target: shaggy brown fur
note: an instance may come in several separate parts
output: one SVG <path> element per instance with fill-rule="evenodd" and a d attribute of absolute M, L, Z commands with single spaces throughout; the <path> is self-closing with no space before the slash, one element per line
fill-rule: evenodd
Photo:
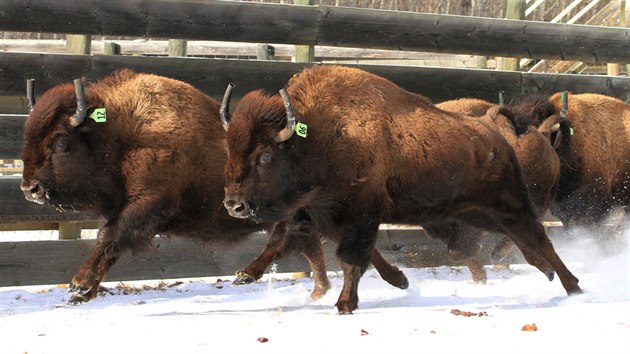
<path fill-rule="evenodd" d="M 515 150 L 531 200 L 537 215 L 541 216 L 548 208 L 555 197 L 560 173 L 560 161 L 549 141 L 548 137 L 531 124 L 538 123 L 555 113 L 555 108 L 546 97 L 538 96 L 532 96 L 525 99 L 520 104 L 512 104 L 500 109 L 497 105 L 483 100 L 472 98 L 466 98 L 439 103 L 436 106 L 447 111 L 461 113 L 481 119 L 486 122 L 496 125 L 502 135 Z M 457 247 L 453 250 L 449 249 L 449 257 L 460 260 L 466 259 L 475 281 L 486 282 L 486 274 L 481 262 L 478 258 L 479 245 L 468 242 L 460 242 L 453 240 L 449 242 Z M 497 246 L 493 252 L 493 259 L 498 260 L 507 256 L 513 244 L 509 239 L 505 237 Z M 515 128 L 515 121 L 517 126 L 525 127 L 527 133 L 517 135 Z M 466 245 L 471 245 L 470 250 L 462 247 Z M 474 239 L 481 236 L 468 236 Z M 476 233 L 475 229 L 468 232 Z"/>
<path fill-rule="evenodd" d="M 232 214 L 267 222 L 289 220 L 296 210 L 305 209 L 316 226 L 338 242 L 337 254 L 341 262 L 344 275 L 344 286 L 336 305 L 340 313 L 350 313 L 358 307 L 358 283 L 369 262 L 379 224 L 383 222 L 418 223 L 424 226 L 459 223 L 484 230 L 504 232 L 517 244 L 529 262 L 551 278 L 555 270 L 568 294 L 580 292 L 578 282 L 556 254 L 531 205 L 514 151 L 494 127 L 486 123 L 441 110 L 385 79 L 357 69 L 333 66 L 311 67 L 291 79 L 287 87 L 299 121 L 309 125 L 306 139 L 295 135 L 285 142 L 275 143 L 276 134 L 285 126 L 286 112 L 279 96 L 267 97 L 256 91 L 246 95 L 234 111 L 232 121 L 226 135 L 229 153 L 226 167 L 226 205 Z"/>
<path fill-rule="evenodd" d="M 87 107 L 107 109 L 107 122 L 98 123 L 88 117 L 79 127 L 71 128 L 69 120 L 76 110 L 76 97 L 71 84 L 60 85 L 48 91 L 39 99 L 25 124 L 25 144 L 22 154 L 24 169 L 21 187 L 27 199 L 39 203 L 50 203 L 61 209 L 79 210 L 101 216 L 104 220 L 92 253 L 73 277 L 69 290 L 71 294 L 70 303 L 79 304 L 96 296 L 99 285 L 109 269 L 126 249 L 136 252 L 150 248 L 155 234 L 185 236 L 197 239 L 233 241 L 261 229 L 271 229 L 271 225 L 259 225 L 229 217 L 222 205 L 224 179 L 222 171 L 226 160 L 223 129 L 218 120 L 219 103 L 187 84 L 163 77 L 124 70 L 86 87 Z M 301 251 L 313 267 L 315 287 L 312 296 L 316 298 L 324 294 L 329 287 L 319 234 L 311 228 L 311 222 L 300 214 L 291 220 L 275 226 L 263 256 L 245 269 L 246 274 L 254 280 L 260 278 L 271 261 L 293 250 Z M 381 274 L 396 286 L 404 287 L 406 280 L 402 272 L 386 263 L 379 263 Z"/>
<path fill-rule="evenodd" d="M 558 191 L 556 200 L 550 211 L 561 220 L 565 226 L 578 225 L 594 225 L 599 228 L 613 209 L 622 207 L 628 216 L 630 201 L 630 104 L 609 96 L 584 93 L 586 94 L 569 94 L 568 99 L 568 119 L 573 129 L 573 135 L 558 144 L 557 151 L 562 165 Z M 559 111 L 561 105 L 560 92 L 549 98 Z"/>

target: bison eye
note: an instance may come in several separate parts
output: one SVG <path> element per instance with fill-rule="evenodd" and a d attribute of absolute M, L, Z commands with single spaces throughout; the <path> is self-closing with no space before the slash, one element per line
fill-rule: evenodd
<path fill-rule="evenodd" d="M 259 159 L 259 163 L 264 166 L 265 165 L 269 164 L 269 163 L 271 160 L 271 154 L 268 152 L 266 152 L 262 154 Z"/>
<path fill-rule="evenodd" d="M 68 145 L 67 136 L 60 136 L 55 140 L 54 144 L 53 149 L 54 147 L 54 152 L 65 152 L 67 149 Z"/>

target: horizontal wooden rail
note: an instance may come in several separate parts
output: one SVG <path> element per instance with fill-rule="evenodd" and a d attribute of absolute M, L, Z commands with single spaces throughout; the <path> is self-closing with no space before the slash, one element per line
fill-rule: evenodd
<path fill-rule="evenodd" d="M 36 95 L 60 83 L 69 82 L 76 77 L 85 77 L 92 82 L 122 67 L 167 76 L 187 82 L 216 99 L 221 99 L 227 83 L 234 82 L 237 86 L 234 92 L 235 101 L 250 90 L 262 88 L 270 93 L 275 93 L 284 86 L 290 77 L 307 67 L 318 64 L 269 61 L 191 58 L 141 57 L 133 56 L 40 54 L 0 52 L 0 113 L 25 113 L 25 78 L 36 79 Z M 410 91 L 423 94 L 435 102 L 464 97 L 475 97 L 496 102 L 499 91 L 504 91 L 507 100 L 518 100 L 521 96 L 533 93 L 549 94 L 565 90 L 576 92 L 597 92 L 630 101 L 630 78 L 605 76 L 528 73 L 490 70 L 376 65 L 346 65 L 360 68 L 385 77 Z"/>
<path fill-rule="evenodd" d="M 155 250 L 135 256 L 125 254 L 108 274 L 105 281 L 124 280 L 161 279 L 219 276 L 231 275 L 242 269 L 260 253 L 267 241 L 267 234 L 257 232 L 241 242 L 234 244 L 201 243 L 184 239 L 167 239 L 155 238 Z M 0 286 L 16 286 L 67 283 L 78 269 L 82 261 L 89 256 L 94 240 L 57 240 L 46 241 L 0 242 Z M 394 264 L 404 267 L 434 267 L 452 263 L 446 259 L 446 245 L 442 242 L 430 239 L 420 230 L 388 230 L 379 232 L 377 246 L 386 259 Z M 300 254 L 293 254 L 277 262 L 277 269 L 280 273 L 309 271 L 308 265 Z M 340 270 L 335 254 L 335 244 L 327 241 L 324 245 L 328 270 L 335 271 Z M 488 236 L 484 241 L 481 258 L 485 264 L 494 264 L 490 259 L 490 253 L 497 241 L 497 236 Z M 499 264 L 524 263 L 520 252 L 516 251 Z"/>
<path fill-rule="evenodd" d="M 26 200 L 19 186 L 22 177 L 16 176 L 0 176 L 0 199 L 3 203 L 0 206 L 0 223 L 43 223 L 60 222 L 81 221 L 96 221 L 95 217 L 70 210 L 62 212 L 49 205 L 39 205 Z"/>
<path fill-rule="evenodd" d="M 153 38 L 165 38 L 334 46 L 417 51 L 542 59 L 577 60 L 592 63 L 630 63 L 630 52 L 628 48 L 629 28 L 618 28 L 445 15 L 327 6 L 299 6 L 226 1 L 164 0 L 83 0 L 80 5 L 71 1 L 45 0 L 0 0 L 0 31 L 45 32 Z"/>
<path fill-rule="evenodd" d="M 14 115 L 0 114 L 0 160 L 11 159 L 18 159 L 23 145 L 23 137 L 24 123 L 26 116 L 24 115 Z"/>
<path fill-rule="evenodd" d="M 439 60 L 452 61 L 458 60 L 462 62 L 475 59 L 470 55 L 444 54 L 436 53 L 373 49 L 367 48 L 358 48 L 315 46 L 315 56 L 329 60 L 338 59 L 354 59 L 377 60 L 390 59 L 428 61 L 435 61 Z M 187 56 L 245 57 L 256 58 L 258 54 L 259 44 L 255 43 L 212 41 L 187 41 Z M 121 54 L 126 55 L 168 56 L 168 40 L 141 39 L 125 40 L 100 40 L 92 39 L 91 44 L 91 54 L 103 54 L 107 43 L 114 42 L 119 45 Z M 45 40 L 41 39 L 0 39 L 0 51 L 15 52 L 29 52 L 67 54 L 66 40 L 56 39 Z M 295 56 L 295 45 L 273 44 L 273 58 L 291 58 Z"/>

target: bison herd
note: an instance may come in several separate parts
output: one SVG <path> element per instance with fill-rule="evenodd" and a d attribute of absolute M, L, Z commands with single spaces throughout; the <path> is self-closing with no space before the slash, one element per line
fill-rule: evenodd
<path fill-rule="evenodd" d="M 468 98 L 434 104 L 422 95 L 406 91 L 389 80 L 358 69 L 339 66 L 313 66 L 292 77 L 278 95 L 268 95 L 260 90 L 247 93 L 231 111 L 230 100 L 234 85 L 229 85 L 221 104 L 186 83 L 161 76 L 122 70 L 84 87 L 81 80 L 53 87 L 35 100 L 32 85 L 28 85 L 29 112 L 24 131 L 22 190 L 27 200 L 99 215 L 101 222 L 95 247 L 69 283 L 70 304 L 79 304 L 96 297 L 102 279 L 125 251 L 139 252 L 149 248 L 155 235 L 186 237 L 230 243 L 258 231 L 268 231 L 269 242 L 259 257 L 236 275 L 235 285 L 258 280 L 274 260 L 296 250 L 306 258 L 313 272 L 313 298 L 319 298 L 330 288 L 320 239 L 333 239 L 345 281 L 336 306 L 341 315 L 358 309 L 358 283 L 371 263 L 386 282 L 403 289 L 409 285 L 404 273 L 386 261 L 375 247 L 379 223 L 410 223 L 422 225 L 427 234 L 446 243 L 449 260 L 466 262 L 475 281 L 484 282 L 487 276 L 479 256 L 480 241 L 488 231 L 505 235 L 492 252 L 494 259 L 502 259 L 515 244 L 527 261 L 552 280 L 556 274 L 568 294 L 581 293 L 578 281 L 558 256 L 540 220 L 547 211 L 561 220 L 564 226 L 603 227 L 611 211 L 627 208 L 630 200 L 630 105 L 618 99 L 596 94 L 577 94 L 527 97 L 515 104 L 505 105 Z"/>

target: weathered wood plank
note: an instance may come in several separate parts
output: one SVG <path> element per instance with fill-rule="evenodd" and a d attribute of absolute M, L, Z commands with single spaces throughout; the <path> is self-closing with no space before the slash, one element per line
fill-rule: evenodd
<path fill-rule="evenodd" d="M 68 210 L 62 213 L 56 210 L 52 206 L 46 205 L 40 205 L 27 201 L 19 187 L 20 181 L 20 177 L 10 176 L 0 176 L 0 201 L 2 201 L 0 208 L 0 222 L 14 223 L 23 222 L 34 223 L 39 222 L 48 223 L 53 222 L 76 221 L 92 221 L 97 219 L 95 217 Z"/>
<path fill-rule="evenodd" d="M 545 94 L 554 93 L 566 90 L 575 93 L 598 93 L 616 97 L 626 102 L 630 102 L 630 79 L 627 77 L 592 75 L 553 74 L 533 73 L 522 73 L 523 78 L 522 87 L 522 95 L 527 95 L 533 93 L 541 93 Z"/>
<path fill-rule="evenodd" d="M 75 33 L 97 35 L 252 42 L 373 48 L 544 59 L 579 60 L 587 62 L 611 62 L 624 63 L 630 61 L 630 53 L 627 49 L 630 29 L 471 17 L 326 6 L 301 6 L 223 1 L 163 0 L 84 0 L 79 7 L 75 3 L 53 0 L 0 0 L 0 31 Z"/>
<path fill-rule="evenodd" d="M 4 115 L 0 114 L 0 159 L 15 159 L 19 157 L 23 144 L 23 128 L 26 115 Z"/>
<path fill-rule="evenodd" d="M 25 96 L 24 78 L 36 78 L 36 94 L 40 94 L 47 89 L 62 82 L 69 82 L 74 78 L 83 76 L 92 81 L 107 75 L 113 71 L 125 67 L 144 72 L 148 72 L 175 78 L 191 84 L 207 94 L 220 100 L 224 92 L 226 83 L 233 82 L 237 84 L 234 94 L 235 100 L 251 90 L 261 88 L 273 94 L 283 87 L 290 77 L 305 68 L 316 64 L 267 61 L 214 59 L 92 55 L 79 56 L 55 54 L 46 55 L 27 53 L 0 53 L 0 96 Z M 553 93 L 564 90 L 576 92 L 600 92 L 628 100 L 630 77 L 587 76 L 558 74 L 541 74 L 472 69 L 371 65 L 347 65 L 360 68 L 388 78 L 408 90 L 423 94 L 435 102 L 469 96 L 496 101 L 497 92 L 506 91 L 506 97 L 518 97 L 527 92 Z M 528 77 L 536 79 L 523 80 Z"/>
<path fill-rule="evenodd" d="M 224 244 L 205 244 L 183 239 L 155 239 L 155 249 L 147 253 L 134 256 L 127 254 L 113 267 L 105 280 L 110 281 L 121 280 L 164 279 L 188 277 L 221 276 L 232 275 L 236 271 L 242 269 L 257 256 L 267 242 L 267 234 L 257 233 L 240 243 L 228 247 Z M 52 241 L 0 242 L 0 286 L 8 286 L 67 283 L 78 269 L 81 263 L 90 253 L 94 240 L 77 240 L 65 241 Z M 420 230 L 397 231 L 380 232 L 377 246 L 387 260 L 402 267 L 431 267 L 449 264 L 446 258 L 446 246 L 441 242 L 428 239 Z M 309 271 L 308 265 L 301 255 L 295 254 L 277 262 L 279 272 L 288 272 Z M 334 255 L 336 246 L 330 241 L 324 244 L 328 270 L 336 271 L 340 269 Z M 484 240 L 484 251 L 482 258 L 485 263 L 490 264 L 487 252 L 492 249 L 497 238 L 490 236 Z M 507 262 L 521 263 L 520 254 L 516 250 Z"/>
<path fill-rule="evenodd" d="M 342 58 L 349 59 L 393 59 L 427 61 L 472 61 L 468 55 L 463 55 L 374 49 L 366 48 L 358 48 L 315 46 L 315 57 L 322 59 L 338 59 Z M 208 41 L 187 41 L 187 55 L 192 56 L 205 56 L 258 57 L 258 43 Z M 26 39 L 0 39 L 0 51 L 13 52 L 43 52 L 53 54 L 66 53 L 64 40 Z M 146 40 L 118 40 L 114 41 L 120 46 L 120 53 L 115 54 L 136 55 L 167 56 L 169 41 L 148 39 Z M 295 45 L 273 44 L 274 52 L 274 57 L 291 58 L 295 56 Z M 106 47 L 112 42 L 100 40 L 92 40 L 92 54 L 106 53 Z"/>

